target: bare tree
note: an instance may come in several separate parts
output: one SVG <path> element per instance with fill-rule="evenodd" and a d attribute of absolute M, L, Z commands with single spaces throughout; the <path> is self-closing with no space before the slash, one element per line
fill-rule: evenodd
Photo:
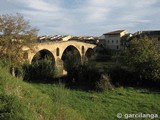
<path fill-rule="evenodd" d="M 33 46 L 32 44 L 35 39 L 36 39 L 38 31 L 38 29 L 34 28 L 29 25 L 29 21 L 26 21 L 22 15 L 18 13 L 16 15 L 8 14 L 4 15 L 0 15 L 0 57 L 4 57 L 4 56 L 9 58 L 12 64 L 12 75 L 15 76 L 15 66 L 22 64 L 24 62 L 23 55 L 24 57 L 24 53 L 23 48 L 26 47 L 31 48 L 29 49 L 33 50 Z"/>

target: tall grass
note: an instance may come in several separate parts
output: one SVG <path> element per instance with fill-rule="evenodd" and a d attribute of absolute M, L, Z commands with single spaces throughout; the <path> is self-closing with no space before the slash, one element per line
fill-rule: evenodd
<path fill-rule="evenodd" d="M 0 85 L 2 89 L 1 98 L 2 108 L 4 108 L 1 116 L 2 118 L 0 119 L 2 119 L 6 118 L 6 114 L 7 115 L 7 119 L 17 120 L 18 119 L 32 120 L 41 119 L 48 119 L 53 118 L 54 108 L 53 103 L 50 97 L 46 95 L 41 93 L 29 84 L 25 83 L 20 79 L 13 77 L 8 73 L 6 69 L 2 68 L 1 70 L 0 68 Z"/>
<path fill-rule="evenodd" d="M 68 93 L 64 88 L 64 86 L 60 84 L 57 88 L 52 90 L 52 96 L 49 95 L 44 93 L 43 91 L 39 90 L 31 84 L 29 83 L 24 82 L 22 79 L 13 77 L 8 73 L 8 69 L 4 68 L 1 67 L 0 72 L 0 91 L 1 89 L 0 96 L 0 119 L 5 120 L 18 120 L 22 119 L 27 120 L 75 120 L 83 120 L 83 117 L 77 112 L 73 109 L 68 106 L 67 106 L 66 102 Z"/>
<path fill-rule="evenodd" d="M 127 88 L 119 87 L 121 88 L 115 88 L 114 90 L 102 92 L 88 92 L 76 90 L 70 90 L 63 87 L 62 87 L 60 91 L 58 89 L 60 88 L 55 85 L 47 84 L 33 84 L 35 87 L 44 93 L 49 95 L 50 96 L 56 101 L 58 101 L 55 99 L 61 99 L 59 102 L 63 104 L 60 104 L 59 109 L 62 112 L 57 112 L 56 117 L 57 118 L 62 118 L 62 120 L 67 113 L 71 117 L 73 117 L 77 116 L 79 118 L 87 120 L 113 120 L 117 119 L 117 113 L 128 114 L 140 113 L 157 114 L 160 110 L 160 106 L 159 108 L 160 103 L 159 98 L 160 100 L 160 93 L 156 91 L 152 91 L 143 89 Z M 68 119 L 70 118 L 66 119 L 66 120 L 70 120 L 72 118 Z M 60 92 L 55 92 L 58 90 Z"/>

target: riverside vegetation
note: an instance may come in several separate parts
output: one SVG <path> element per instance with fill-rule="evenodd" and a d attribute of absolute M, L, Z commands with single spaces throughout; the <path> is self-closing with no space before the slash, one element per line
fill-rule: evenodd
<path fill-rule="evenodd" d="M 117 113 L 128 114 L 139 114 L 137 113 L 156 114 L 160 111 L 160 95 L 159 91 L 160 81 L 160 62 L 159 47 L 155 45 L 154 41 L 150 40 L 149 38 L 135 39 L 129 42 L 129 45 L 126 50 L 110 52 L 109 60 L 102 63 L 85 59 L 81 62 L 78 57 L 73 57 L 77 54 L 74 50 L 67 53 L 63 60 L 65 69 L 69 73 L 65 76 L 59 76 L 59 71 L 48 57 L 32 62 L 32 64 L 22 64 L 26 61 L 21 61 L 23 56 L 21 49 L 25 45 L 32 48 L 32 41 L 36 37 L 37 29 L 30 27 L 28 22 L 25 21 L 21 15 L 17 14 L 17 16 L 4 15 L 0 16 L 2 24 L 0 29 L 3 33 L 0 39 L 0 46 L 2 46 L 0 54 L 0 119 L 5 120 L 73 120 L 112 120 L 117 119 Z M 6 30 L 6 23 L 8 27 Z"/>
<path fill-rule="evenodd" d="M 10 75 L 5 68 L 1 68 L 0 71 L 0 119 L 7 120 L 16 120 L 20 119 L 31 120 L 43 120 L 41 119 L 49 120 L 53 119 L 54 120 L 96 120 L 104 120 L 109 119 L 113 120 L 117 118 L 117 113 L 129 114 L 130 113 L 146 113 L 150 114 L 152 113 L 159 114 L 156 112 L 160 111 L 160 106 L 159 108 L 160 102 L 160 96 L 159 92 L 147 90 L 147 89 L 126 88 L 120 87 L 113 89 L 115 90 L 100 92 L 87 92 L 79 90 L 73 90 L 65 88 L 63 84 L 51 84 L 29 83 L 25 82 L 20 78 L 16 78 Z"/>

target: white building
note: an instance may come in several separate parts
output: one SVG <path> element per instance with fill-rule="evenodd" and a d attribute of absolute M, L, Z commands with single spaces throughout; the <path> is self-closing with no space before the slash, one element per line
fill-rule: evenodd
<path fill-rule="evenodd" d="M 99 45 L 104 47 L 105 48 L 115 50 L 120 50 L 124 48 L 123 44 L 121 42 L 121 38 L 125 35 L 129 33 L 125 30 L 116 30 L 118 31 L 114 31 L 106 33 L 104 33 L 101 37 L 100 35 Z"/>
<path fill-rule="evenodd" d="M 62 40 L 63 41 L 67 41 L 73 37 L 69 35 L 67 35 L 63 37 Z"/>

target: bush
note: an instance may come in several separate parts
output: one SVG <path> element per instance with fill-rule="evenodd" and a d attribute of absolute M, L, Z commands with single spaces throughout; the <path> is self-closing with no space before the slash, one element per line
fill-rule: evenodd
<path fill-rule="evenodd" d="M 0 110 L 0 119 L 3 120 L 1 119 L 6 120 L 10 120 L 12 116 L 12 112 L 11 114 L 12 110 L 11 112 L 13 102 L 13 98 L 8 96 L 2 95 L 0 95 L 0 105 L 1 103 Z"/>
<path fill-rule="evenodd" d="M 55 67 L 52 62 L 52 61 L 48 59 L 43 59 L 45 60 L 41 60 L 31 63 L 33 64 L 27 64 L 23 65 L 23 69 L 24 73 L 23 71 L 24 75 L 23 73 L 24 80 L 32 81 L 37 82 L 51 82 L 55 77 L 57 75 Z"/>
<path fill-rule="evenodd" d="M 18 120 L 26 118 L 23 116 L 24 111 L 22 110 L 24 109 L 29 110 L 25 108 L 27 107 L 25 106 L 23 106 L 19 100 L 14 96 L 13 95 L 9 95 L 1 94 L 0 97 L 0 106 L 1 104 L 0 109 L 0 120 Z M 29 112 L 31 111 L 26 111 Z"/>
<path fill-rule="evenodd" d="M 127 72 L 134 72 L 132 73 L 128 73 L 128 75 L 124 78 L 130 77 L 128 78 L 132 79 L 133 75 L 131 74 L 135 74 L 137 78 L 136 81 L 139 84 L 137 85 L 144 86 L 155 87 L 154 84 L 159 84 L 160 82 L 160 57 L 159 52 L 156 47 L 152 41 L 145 37 L 146 38 L 137 39 L 130 41 L 130 45 L 123 53 L 123 60 L 121 60 L 121 63 L 129 69 L 124 71 Z M 128 76 L 129 75 L 131 76 Z"/>
<path fill-rule="evenodd" d="M 96 85 L 97 90 L 101 91 L 112 90 L 113 88 L 112 84 L 111 84 L 109 76 L 107 75 L 102 74 L 100 79 L 97 83 L 97 87 Z"/>
<path fill-rule="evenodd" d="M 109 69 L 108 73 L 111 79 L 112 84 L 114 84 L 116 86 L 122 86 L 120 85 L 125 86 L 135 86 L 137 85 L 139 81 L 137 81 L 137 76 L 135 72 L 130 69 L 127 68 L 123 66 L 116 65 L 115 67 Z"/>
<path fill-rule="evenodd" d="M 85 63 L 81 65 L 77 68 L 78 73 L 77 71 L 78 74 L 77 83 L 79 86 L 86 88 L 85 89 L 95 90 L 98 88 L 96 88 L 97 86 L 96 85 L 97 83 L 100 79 L 101 74 L 100 73 L 98 69 L 99 68 L 96 68 L 94 64 Z"/>
<path fill-rule="evenodd" d="M 96 67 L 94 63 L 84 62 L 84 63 L 78 66 L 73 68 L 72 71 L 74 71 L 72 78 L 69 79 L 74 80 L 72 83 L 73 84 L 80 88 L 80 89 L 91 90 L 95 90 L 102 91 L 107 90 L 113 87 L 111 86 L 113 85 L 111 85 L 109 77 L 106 75 L 101 75 L 101 73 L 100 73 L 98 68 Z"/>
<path fill-rule="evenodd" d="M 80 54 L 76 52 L 78 51 L 69 51 L 71 52 L 67 52 L 64 60 L 64 67 L 67 72 L 68 82 L 72 82 L 69 80 L 73 80 L 75 78 L 77 78 L 75 77 L 79 74 L 77 74 L 78 70 L 77 72 L 78 66 L 82 65 L 81 64 L 81 60 L 79 55 Z"/>

